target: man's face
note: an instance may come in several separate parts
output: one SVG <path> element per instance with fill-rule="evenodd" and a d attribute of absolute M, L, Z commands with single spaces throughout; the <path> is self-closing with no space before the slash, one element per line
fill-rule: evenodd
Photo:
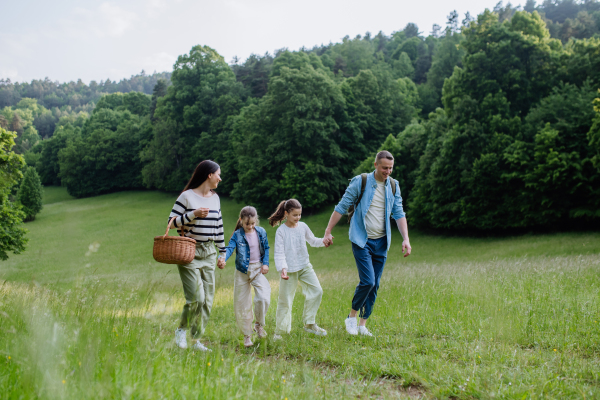
<path fill-rule="evenodd" d="M 394 161 L 386 158 L 383 158 L 374 163 L 376 169 L 375 174 L 375 178 L 380 181 L 385 181 L 391 174 L 393 169 Z"/>

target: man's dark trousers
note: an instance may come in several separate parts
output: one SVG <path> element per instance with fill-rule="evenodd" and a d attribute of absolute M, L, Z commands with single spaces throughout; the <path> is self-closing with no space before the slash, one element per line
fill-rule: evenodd
<path fill-rule="evenodd" d="M 387 257 L 387 236 L 377 239 L 368 239 L 364 248 L 361 248 L 352 242 L 352 248 L 358 270 L 360 282 L 356 288 L 352 303 L 352 309 L 360 312 L 359 314 L 360 318 L 368 319 L 371 314 L 377 295 L 380 281 Z"/>

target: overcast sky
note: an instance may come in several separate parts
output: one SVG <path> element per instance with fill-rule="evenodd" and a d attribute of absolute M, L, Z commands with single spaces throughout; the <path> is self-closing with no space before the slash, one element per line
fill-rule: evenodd
<path fill-rule="evenodd" d="M 0 13 L 2 17 L 0 28 L 0 77 L 22 82 L 48 77 L 62 82 L 80 79 L 87 83 L 93 80 L 119 80 L 144 70 L 148 73 L 170 71 L 178 55 L 189 52 L 192 46 L 199 44 L 211 46 L 230 62 L 236 55 L 243 60 L 253 53 L 262 54 L 286 47 L 291 50 L 339 41 L 346 35 L 353 37 L 368 31 L 374 34 L 381 31 L 388 35 L 403 28 L 409 22 L 415 22 L 426 35 L 434 23 L 445 26 L 447 16 L 454 8 L 459 12 L 461 21 L 468 10 L 473 16 L 488 8 L 492 9 L 498 0 L 422 0 L 418 1 L 364 0 L 305 0 L 301 1 L 271 0 L 209 0 L 161 0 L 80 1 L 72 0 L 0 0 Z"/>

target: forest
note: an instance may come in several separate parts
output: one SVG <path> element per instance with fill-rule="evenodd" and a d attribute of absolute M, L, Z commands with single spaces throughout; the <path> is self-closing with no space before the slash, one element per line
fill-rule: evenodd
<path fill-rule="evenodd" d="M 389 35 L 379 32 L 343 38 L 340 42 L 292 51 L 284 49 L 227 63 L 217 50 L 202 44 L 179 56 L 171 72 L 142 74 L 118 82 L 60 83 L 44 79 L 21 84 L 0 79 L 1 178 L 0 191 L 1 248 L 19 252 L 20 220 L 34 217 L 36 208 L 22 203 L 19 196 L 28 175 L 28 185 L 63 185 L 76 198 L 132 189 L 153 189 L 180 192 L 199 160 L 212 159 L 221 164 L 223 181 L 218 193 L 258 207 L 264 215 L 281 199 L 298 198 L 309 212 L 337 202 L 354 174 L 371 170 L 375 152 L 387 148 L 397 157 L 393 177 L 399 181 L 410 225 L 433 229 L 485 231 L 560 226 L 589 226 L 600 218 L 600 1 L 546 0 L 539 4 L 530 0 L 522 7 L 501 3 L 477 16 L 450 13 L 443 27 L 436 23 L 427 34 L 411 23 Z"/>

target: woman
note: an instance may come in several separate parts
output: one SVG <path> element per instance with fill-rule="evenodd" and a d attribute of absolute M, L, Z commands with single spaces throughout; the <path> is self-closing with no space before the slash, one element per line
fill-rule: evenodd
<path fill-rule="evenodd" d="M 220 168 L 218 164 L 208 159 L 198 164 L 190 180 L 174 205 L 169 218 L 176 217 L 172 224 L 180 233 L 183 229 L 185 236 L 196 240 L 196 251 L 194 260 L 186 265 L 178 265 L 179 273 L 182 281 L 186 303 L 183 308 L 179 328 L 175 331 L 176 343 L 180 348 L 187 348 L 186 330 L 190 328 L 192 340 L 194 338 L 193 350 L 211 351 L 198 340 L 203 333 L 209 318 L 213 302 L 215 289 L 215 266 L 217 258 L 217 252 L 216 245 L 222 254 L 226 253 L 219 197 L 214 191 L 220 181 Z M 218 265 L 221 270 L 226 265 L 221 259 Z"/>

